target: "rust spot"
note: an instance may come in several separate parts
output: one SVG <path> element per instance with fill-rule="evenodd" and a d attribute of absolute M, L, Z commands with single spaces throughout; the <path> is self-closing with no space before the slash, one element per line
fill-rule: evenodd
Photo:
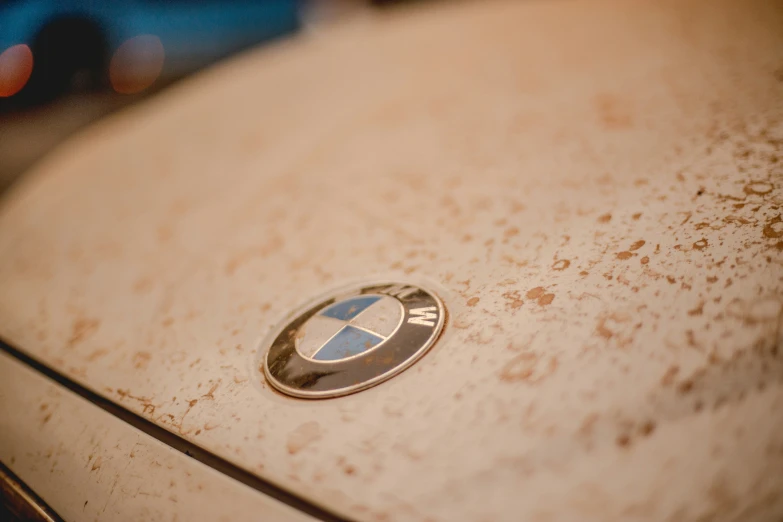
<path fill-rule="evenodd" d="M 641 212 L 637 212 L 632 215 L 632 219 L 635 220 L 639 220 L 642 215 L 642 213 Z"/>
<path fill-rule="evenodd" d="M 699 250 L 704 250 L 707 246 L 708 248 L 709 244 L 707 240 L 703 238 L 702 239 L 693 243 L 693 248 Z"/>
<path fill-rule="evenodd" d="M 542 295 L 538 300 L 537 303 L 541 306 L 545 306 L 551 304 L 555 297 L 555 295 L 551 293 L 550 293 Z"/>
<path fill-rule="evenodd" d="M 46 424 L 51 419 L 52 415 L 52 413 L 47 413 L 43 419 L 42 424 Z"/>
<path fill-rule="evenodd" d="M 504 231 L 504 237 L 507 238 L 513 237 L 518 235 L 520 231 L 517 227 L 510 227 Z"/>
<path fill-rule="evenodd" d="M 560 271 L 567 269 L 570 265 L 570 260 L 564 259 L 555 262 L 552 266 L 553 270 Z"/>
<path fill-rule="evenodd" d="M 635 251 L 639 249 L 644 246 L 646 242 L 643 240 L 639 240 L 635 242 L 629 247 L 630 252 L 631 251 Z"/>
<path fill-rule="evenodd" d="M 174 320 L 172 317 L 168 317 L 164 319 L 161 324 L 163 327 L 167 327 L 171 326 L 174 322 Z"/>
<path fill-rule="evenodd" d="M 100 469 L 102 464 L 102 457 L 98 456 L 93 463 L 91 467 L 91 471 L 94 471 Z"/>
<path fill-rule="evenodd" d="M 467 302 L 467 306 L 473 307 L 474 306 L 480 301 L 480 298 L 478 297 L 471 297 Z"/>
<path fill-rule="evenodd" d="M 627 251 L 623 251 L 616 254 L 616 257 L 621 260 L 626 260 L 636 255 L 631 252 Z"/>
<path fill-rule="evenodd" d="M 607 223 L 611 220 L 612 216 L 611 213 L 607 213 L 598 217 L 597 220 L 600 223 Z"/>
<path fill-rule="evenodd" d="M 649 257 L 647 256 L 645 256 L 641 258 L 640 261 L 641 264 L 645 265 L 649 263 Z"/>
<path fill-rule="evenodd" d="M 618 436 L 616 440 L 616 444 L 621 447 L 627 447 L 631 444 L 631 439 L 629 435 L 627 434 L 623 434 L 619 436 Z"/>

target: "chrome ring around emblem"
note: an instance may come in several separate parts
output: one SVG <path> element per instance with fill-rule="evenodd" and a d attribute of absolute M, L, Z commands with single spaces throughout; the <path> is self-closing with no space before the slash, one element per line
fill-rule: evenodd
<path fill-rule="evenodd" d="M 276 331 L 275 335 L 264 343 L 269 346 L 263 358 L 263 372 L 272 386 L 279 391 L 298 398 L 328 398 L 341 396 L 363 390 L 384 381 L 406 369 L 421 357 L 437 340 L 443 328 L 447 311 L 436 294 L 417 285 L 393 282 L 383 282 L 358 286 L 333 292 L 317 303 L 306 308 Z"/>

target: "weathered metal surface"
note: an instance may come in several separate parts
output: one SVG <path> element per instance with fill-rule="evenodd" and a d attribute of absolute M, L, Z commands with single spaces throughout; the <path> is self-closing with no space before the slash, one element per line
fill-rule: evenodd
<path fill-rule="evenodd" d="M 142 415 L 264 477 L 352 516 L 373 520 L 767 520 L 783 512 L 781 316 L 783 296 L 783 8 L 770 2 L 508 2 L 443 4 L 356 20 L 240 58 L 87 132 L 52 156 L 6 200 L 0 215 L 0 335 Z M 294 308 L 342 282 L 392 273 L 424 277 L 445 287 L 450 320 L 442 340 L 414 367 L 369 391 L 330 401 L 308 402 L 282 397 L 269 389 L 254 362 L 260 339 Z"/>
<path fill-rule="evenodd" d="M 199 463 L 142 433 L 7 356 L 0 355 L 0 459 L 67 521 L 190 521 L 230 521 L 252 519 L 288 522 L 306 522 L 314 519 L 242 485 Z"/>

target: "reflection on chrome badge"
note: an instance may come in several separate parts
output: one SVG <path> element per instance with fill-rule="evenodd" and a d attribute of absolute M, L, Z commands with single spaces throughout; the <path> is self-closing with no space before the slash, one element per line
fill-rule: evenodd
<path fill-rule="evenodd" d="M 416 285 L 386 282 L 359 286 L 347 291 L 338 291 L 307 308 L 282 327 L 273 338 L 263 359 L 263 370 L 270 383 L 281 392 L 301 398 L 329 398 L 356 392 L 377 384 L 399 373 L 419 359 L 436 341 L 443 327 L 445 316 L 444 306 L 435 294 Z"/>

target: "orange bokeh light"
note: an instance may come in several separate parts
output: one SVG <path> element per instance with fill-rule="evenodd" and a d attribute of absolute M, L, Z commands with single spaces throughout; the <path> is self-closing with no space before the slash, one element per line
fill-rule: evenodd
<path fill-rule="evenodd" d="M 28 46 L 24 44 L 18 44 L 7 49 L 0 54 L 0 97 L 10 97 L 17 93 L 25 86 L 29 79 L 33 68 L 33 56 L 32 52 Z"/>
<path fill-rule="evenodd" d="M 161 40 L 153 35 L 138 35 L 123 42 L 114 53 L 111 59 L 109 67 L 109 79 L 112 86 L 115 91 L 122 94 L 132 94 L 137 93 L 151 86 L 160 75 L 164 64 L 165 53 Z"/>

